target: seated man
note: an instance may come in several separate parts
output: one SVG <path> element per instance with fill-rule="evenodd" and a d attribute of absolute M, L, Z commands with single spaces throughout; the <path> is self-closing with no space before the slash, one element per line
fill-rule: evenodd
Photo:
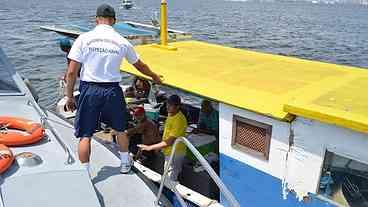
<path fill-rule="evenodd" d="M 124 97 L 125 101 L 128 105 L 127 106 L 128 108 L 132 108 L 131 106 L 135 99 L 135 91 L 134 87 L 130 86 L 131 87 L 126 88 L 124 92 Z"/>
<path fill-rule="evenodd" d="M 213 109 L 213 108 L 210 101 L 208 100 L 203 100 L 201 105 L 201 109 L 199 117 L 198 126 L 193 132 L 196 133 L 204 133 L 213 135 L 217 137 L 218 137 L 219 129 L 219 116 L 217 111 Z"/>
<path fill-rule="evenodd" d="M 164 128 L 163 139 L 161 142 L 153 145 L 138 145 L 142 150 L 147 151 L 158 150 L 163 149 L 165 157 L 165 165 L 169 160 L 172 150 L 172 146 L 177 138 L 185 136 L 186 132 L 187 125 L 187 121 L 185 117 L 181 111 L 180 112 L 181 101 L 180 97 L 176 95 L 173 95 L 168 98 L 167 103 L 167 108 L 168 116 L 165 122 Z M 179 173 L 181 172 L 185 154 L 186 150 L 186 146 L 182 143 L 178 143 L 172 165 L 170 167 L 170 178 L 173 180 L 177 180 Z"/>
<path fill-rule="evenodd" d="M 135 91 L 134 87 L 131 86 L 127 88 L 124 92 L 125 99 L 126 98 L 135 98 Z"/>
<path fill-rule="evenodd" d="M 138 134 L 142 135 L 142 143 L 146 145 L 151 145 L 159 143 L 162 141 L 162 138 L 160 137 L 158 128 L 156 124 L 145 116 L 145 111 L 143 107 L 138 107 L 134 109 L 133 115 L 138 122 L 136 126 L 132 128 L 126 130 L 127 136 L 132 139 L 134 139 L 133 137 Z M 150 151 L 143 151 L 142 154 L 144 157 L 142 164 L 147 167 L 157 172 L 158 173 L 163 174 L 164 162 L 164 154 L 159 150 L 154 150 Z"/>
<path fill-rule="evenodd" d="M 138 78 L 135 78 L 133 82 L 133 86 L 135 90 L 135 97 L 138 99 L 143 98 L 147 99 L 149 95 L 151 87 L 150 83 L 148 81 L 137 77 Z"/>

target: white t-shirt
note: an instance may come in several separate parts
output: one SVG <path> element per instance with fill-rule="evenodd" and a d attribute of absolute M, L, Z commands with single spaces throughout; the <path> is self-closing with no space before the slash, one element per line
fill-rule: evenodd
<path fill-rule="evenodd" d="M 123 37 L 113 29 L 110 25 L 100 24 L 95 27 L 92 31 L 83 34 L 78 37 L 74 43 L 69 53 L 68 58 L 82 64 L 80 75 L 80 79 L 83 81 L 92 82 L 121 82 L 120 65 L 125 57 L 130 64 L 136 63 L 139 59 L 139 58 L 130 42 Z"/>

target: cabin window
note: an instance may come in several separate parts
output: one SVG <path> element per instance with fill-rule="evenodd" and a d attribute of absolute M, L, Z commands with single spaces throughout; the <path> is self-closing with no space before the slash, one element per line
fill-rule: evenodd
<path fill-rule="evenodd" d="M 235 115 L 233 118 L 233 130 L 232 143 L 233 147 L 245 152 L 261 158 L 267 160 L 268 160 L 269 151 L 271 134 L 272 130 L 272 126 L 252 120 L 241 117 Z"/>
<path fill-rule="evenodd" d="M 368 165 L 359 161 L 342 156 L 326 150 L 325 158 L 322 170 L 319 186 L 319 194 L 324 197 L 333 201 L 343 206 L 368 206 Z"/>

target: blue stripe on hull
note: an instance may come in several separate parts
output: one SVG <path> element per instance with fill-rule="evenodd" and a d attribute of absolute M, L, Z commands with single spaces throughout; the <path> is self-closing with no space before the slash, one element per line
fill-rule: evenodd
<path fill-rule="evenodd" d="M 220 177 L 229 189 L 240 203 L 241 207 L 266 207 L 270 206 L 275 207 L 297 207 L 302 206 L 315 207 L 319 207 L 334 206 L 316 198 L 311 198 L 310 202 L 306 203 L 298 201 L 293 193 L 289 193 L 287 199 L 283 199 L 282 192 L 282 181 L 279 179 L 256 169 L 246 164 L 223 154 L 220 154 Z M 226 202 L 226 200 L 221 194 L 221 203 L 225 206 L 229 206 Z"/>

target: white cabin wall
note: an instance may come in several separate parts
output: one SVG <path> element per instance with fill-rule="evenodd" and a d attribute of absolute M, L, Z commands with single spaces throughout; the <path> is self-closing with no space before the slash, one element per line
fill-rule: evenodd
<path fill-rule="evenodd" d="M 286 182 L 289 189 L 293 189 L 300 198 L 310 193 L 317 193 L 321 171 L 323 164 L 325 151 L 327 150 L 346 157 L 368 164 L 368 134 L 361 133 L 348 129 L 300 117 L 297 117 L 292 123 L 292 129 L 294 133 L 294 144 L 292 147 L 288 156 L 287 171 Z"/>
<path fill-rule="evenodd" d="M 284 177 L 285 173 L 286 155 L 289 148 L 290 123 L 280 121 L 248 111 L 220 103 L 219 108 L 219 124 L 220 128 L 219 133 L 220 142 L 219 147 L 221 153 L 235 159 L 248 165 L 282 180 Z M 247 153 L 239 150 L 232 147 L 232 132 L 233 116 L 235 115 L 267 124 L 272 126 L 272 133 L 270 145 L 269 160 L 264 160 Z"/>

